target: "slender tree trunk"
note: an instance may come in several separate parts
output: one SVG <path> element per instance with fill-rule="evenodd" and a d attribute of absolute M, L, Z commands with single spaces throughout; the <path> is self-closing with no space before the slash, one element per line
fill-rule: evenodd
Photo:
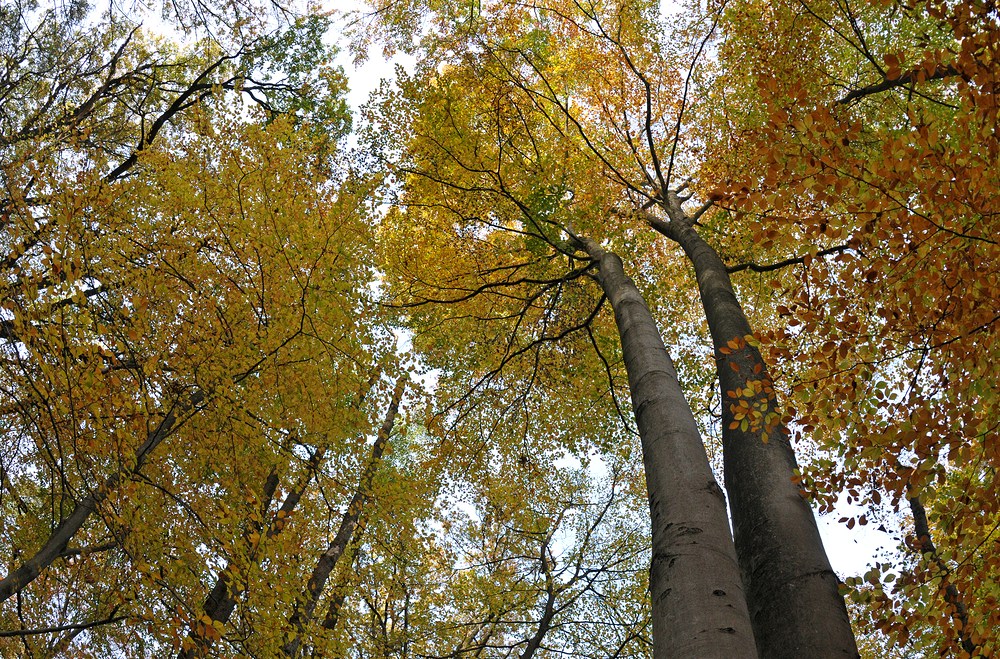
<path fill-rule="evenodd" d="M 219 572 L 215 584 L 204 602 L 203 612 L 213 620 L 227 624 L 244 590 L 232 583 L 231 564 L 227 563 L 226 567 Z M 295 510 L 313 475 L 317 471 L 325 456 L 325 449 L 319 448 L 310 460 L 306 475 L 297 488 L 288 493 L 279 509 L 274 515 L 265 536 L 271 538 L 281 533 L 289 517 Z M 189 634 L 192 644 L 188 649 L 182 649 L 178 655 L 178 659 L 190 659 L 206 655 L 212 641 L 199 632 L 197 626 L 193 625 Z M 272 470 L 265 482 L 260 510 L 262 520 L 270 505 L 277 487 L 279 479 L 276 471 Z M 253 532 L 259 535 L 265 532 L 262 521 L 250 523 L 244 534 L 243 541 L 248 552 L 254 552 L 254 545 L 250 537 Z"/>
<path fill-rule="evenodd" d="M 655 659 L 682 658 L 751 658 L 757 655 L 726 511 L 725 498 L 711 470 L 704 444 L 656 325 L 637 287 L 625 274 L 620 258 L 587 238 L 577 239 L 599 267 L 598 279 L 614 310 L 630 385 L 633 408 L 641 440 L 652 526 L 652 560 L 650 570 L 654 652 Z"/>
<path fill-rule="evenodd" d="M 30 558 L 0 580 L 0 603 L 22 590 L 29 584 L 61 554 L 71 540 L 112 491 L 125 479 L 140 471 L 148 457 L 187 415 L 203 402 L 205 395 L 198 391 L 183 403 L 178 403 L 148 435 L 145 441 L 136 449 L 134 466 L 112 475 L 77 504 L 69 516 L 63 519 L 42 547 Z"/>
<path fill-rule="evenodd" d="M 228 622 L 243 591 L 232 584 L 231 564 L 227 563 L 226 567 L 219 572 L 214 585 L 203 605 L 203 611 L 213 621 Z M 288 493 L 279 509 L 274 515 L 266 531 L 266 538 L 273 538 L 281 533 L 305 492 L 309 483 L 325 459 L 326 447 L 319 447 L 309 460 L 305 475 L 300 481 L 297 487 Z M 278 472 L 273 468 L 264 482 L 260 508 L 260 521 L 251 522 L 243 533 L 244 546 L 253 560 L 254 544 L 250 538 L 253 532 L 259 536 L 264 533 L 263 518 L 270 506 L 279 482 Z M 193 625 L 188 637 L 192 644 L 178 653 L 178 659 L 191 659 L 206 655 L 212 641 L 200 633 L 197 625 Z M 372 374 L 364 388 L 360 391 L 354 407 L 359 409 L 379 377 L 377 371 Z"/>
<path fill-rule="evenodd" d="M 329 603 L 326 615 L 322 624 L 323 628 L 332 631 L 336 629 L 340 614 L 353 581 L 356 574 L 349 569 L 344 570 L 340 580 L 334 587 L 329 598 Z M 348 546 L 352 550 L 359 546 L 366 524 L 366 518 L 362 516 Z M 351 551 L 351 556 L 356 556 L 356 551 Z M 344 553 L 349 553 L 346 549 Z"/>
<path fill-rule="evenodd" d="M 646 215 L 651 226 L 679 244 L 693 264 L 714 347 L 722 393 L 724 470 L 733 522 L 734 536 L 758 649 L 763 657 L 779 659 L 859 657 L 838 581 L 825 552 L 812 511 L 793 479 L 797 465 L 787 429 L 780 421 L 773 388 L 759 350 L 745 339 L 753 332 L 734 291 L 726 267 L 714 249 L 698 235 L 675 193 L 669 193 L 667 207 L 670 222 Z"/>
<path fill-rule="evenodd" d="M 357 487 L 344 515 L 339 529 L 334 539 L 320 557 L 314 570 L 307 583 L 306 587 L 289 620 L 293 635 L 282 648 L 285 655 L 293 658 L 298 653 L 303 633 L 306 627 L 311 621 L 320 596 L 329 577 L 334 571 L 339 560 L 344 553 L 358 525 L 365 506 L 369 498 L 373 479 L 380 462 L 393 427 L 405 386 L 406 375 L 397 380 L 386 416 L 372 447 L 368 463 L 361 474 Z"/>
<path fill-rule="evenodd" d="M 339 619 L 340 613 L 345 602 L 349 584 L 349 579 L 345 577 L 342 582 L 336 585 L 330 598 L 326 616 L 324 617 L 323 628 L 331 631 L 335 630 Z M 354 536 L 354 540 L 359 536 L 358 532 L 363 527 L 359 527 Z"/>
<path fill-rule="evenodd" d="M 219 572 L 215 583 L 203 605 L 203 612 L 212 620 L 227 623 L 241 594 L 241 590 L 233 585 L 231 563 L 227 563 L 226 567 Z M 202 633 L 198 623 L 192 623 L 188 637 L 191 643 L 186 649 L 182 648 L 178 654 L 178 659 L 191 659 L 205 655 L 211 645 L 211 640 Z M 259 513 L 265 514 L 270 505 L 279 482 L 277 471 L 272 469 L 265 481 Z M 244 535 L 244 541 L 249 542 L 249 533 L 262 531 L 262 521 L 249 524 Z"/>
<path fill-rule="evenodd" d="M 969 630 L 969 622 L 968 611 L 961 594 L 955 585 L 950 580 L 951 570 L 940 557 L 930 535 L 930 530 L 925 508 L 918 496 L 909 497 L 910 508 L 914 521 L 914 530 L 919 550 L 925 558 L 929 557 L 930 564 L 941 572 L 941 583 L 944 587 L 945 600 L 953 609 L 952 617 L 960 623 L 958 640 L 962 648 L 971 657 L 975 657 L 979 647 L 973 640 Z"/>
<path fill-rule="evenodd" d="M 540 551 L 540 560 L 542 564 L 542 568 L 546 581 L 546 597 L 541 617 L 538 621 L 535 632 L 529 640 L 519 659 L 532 659 L 540 648 L 547 632 L 551 629 L 552 622 L 557 612 L 555 604 L 558 596 L 555 580 L 553 576 L 551 563 L 547 559 L 548 539 Z"/>

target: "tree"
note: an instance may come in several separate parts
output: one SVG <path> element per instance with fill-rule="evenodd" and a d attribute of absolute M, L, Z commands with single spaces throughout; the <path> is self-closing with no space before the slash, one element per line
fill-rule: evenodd
<path fill-rule="evenodd" d="M 720 216 L 724 247 L 746 266 L 748 285 L 773 290 L 775 306 L 761 306 L 787 326 L 763 337 L 774 362 L 782 365 L 803 429 L 831 456 L 815 465 L 806 479 L 828 510 L 839 491 L 868 506 L 868 513 L 846 521 L 851 526 L 886 516 L 886 509 L 905 512 L 913 525 L 901 557 L 917 551 L 928 556 L 921 567 L 906 559 L 878 565 L 867 577 L 874 592 L 859 591 L 889 641 L 902 647 L 913 641 L 961 656 L 990 653 L 996 578 L 987 547 L 994 532 L 993 461 L 995 387 L 987 366 L 995 349 L 996 316 L 985 282 L 995 275 L 994 215 L 996 90 L 994 65 L 998 28 L 987 7 L 971 3 L 929 3 L 919 6 L 806 2 L 785 4 L 729 3 L 724 20 L 733 26 L 720 46 L 720 68 L 712 73 L 714 90 L 699 135 L 706 138 L 705 179 L 717 184 L 730 211 Z M 925 525 L 911 505 L 915 499 L 927 512 Z M 918 551 L 933 534 L 936 552 Z"/>
<path fill-rule="evenodd" d="M 38 392 L 55 391 L 58 397 L 39 400 L 49 411 L 33 423 L 42 452 L 20 439 L 16 462 L 5 468 L 9 489 L 29 503 L 10 545 L 30 551 L 49 522 L 41 507 L 50 496 L 63 497 L 67 511 L 90 507 L 95 524 L 83 518 L 74 534 L 61 536 L 64 525 L 48 543 L 58 555 L 71 538 L 81 546 L 112 543 L 115 555 L 98 583 L 107 589 L 115 563 L 123 580 L 139 571 L 138 592 L 108 593 L 143 603 L 148 621 L 161 620 L 164 610 L 150 603 L 176 596 L 155 591 L 192 570 L 196 576 L 208 565 L 198 546 L 219 546 L 224 556 L 242 524 L 260 504 L 259 484 L 275 469 L 293 483 L 303 446 L 313 452 L 351 437 L 356 417 L 328 404 L 317 408 L 316 401 L 347 400 L 369 358 L 362 350 L 375 344 L 352 319 L 363 300 L 349 286 L 337 291 L 325 281 L 365 281 L 364 246 L 356 198 L 327 196 L 307 175 L 310 151 L 289 143 L 285 124 L 268 127 L 226 125 L 224 135 L 186 137 L 179 153 L 147 151 L 139 163 L 149 175 L 117 184 L 121 193 L 101 208 L 101 243 L 89 246 L 109 275 L 97 276 L 114 284 L 113 293 L 98 298 L 101 310 L 129 312 L 103 325 L 100 315 L 85 323 L 89 309 L 67 308 L 55 326 L 22 322 L 17 331 L 31 338 L 17 350 L 32 350 L 33 361 L 19 360 L 21 383 L 30 366 L 41 374 L 28 382 Z M 52 494 L 29 487 L 35 464 L 45 469 L 47 456 L 58 470 Z M 49 563 L 46 580 L 33 595 L 45 601 L 62 573 L 79 574 L 80 566 Z M 136 361 L 137 382 L 116 368 L 116 352 Z M 163 405 L 184 405 L 190 400 L 198 407 L 164 416 Z M 34 410 L 23 397 L 11 414 Z M 171 556 L 172 572 L 164 572 L 163 555 Z M 182 538 L 173 530 L 195 524 Z M 132 452 L 136 434 L 147 441 Z M 150 449 L 171 445 L 177 447 L 159 454 Z M 286 180 L 288 171 L 297 171 L 297 182 Z M 65 384 L 56 377 L 67 373 L 73 378 Z M 11 586 L 22 593 L 24 581 Z M 36 340 L 30 328 L 41 326 Z M 33 427 L 24 424 L 24 440 Z"/>
<path fill-rule="evenodd" d="M 379 372 L 396 370 L 392 342 L 374 299 L 370 180 L 337 164 L 353 165 L 337 143 L 346 126 L 336 71 L 317 80 L 309 63 L 322 54 L 315 23 L 297 21 L 288 32 L 220 52 L 218 44 L 200 43 L 189 53 L 140 34 L 84 30 L 80 20 L 59 25 L 48 15 L 13 45 L 33 54 L 7 60 L 37 100 L 34 111 L 12 119 L 6 162 L 5 240 L 15 248 L 7 262 L 11 295 L 3 317 L 4 385 L 12 403 L 4 410 L 16 452 L 4 456 L 2 493 L 5 606 L 0 640 L 8 653 L 58 655 L 275 654 L 301 626 L 304 648 L 338 647 L 337 622 L 384 595 L 353 597 L 371 566 L 362 557 L 386 552 L 399 573 L 380 572 L 394 595 L 417 571 L 450 570 L 433 562 L 443 554 L 422 530 L 434 522 L 443 459 L 432 446 L 439 433 L 404 444 L 404 456 L 386 466 L 387 432 L 375 443 L 378 472 L 362 478 L 369 413 L 392 399 Z M 538 650 L 570 606 L 603 606 L 588 594 L 611 568 L 642 582 L 624 563 L 638 554 L 633 547 L 586 568 L 600 516 L 582 537 L 571 584 L 526 638 Z M 344 559 L 327 568 L 338 589 L 311 588 L 308 604 L 327 611 L 323 626 L 298 619 L 285 628 L 323 548 L 329 526 L 354 529 L 349 542 L 333 541 Z M 429 599 L 400 605 L 415 629 L 448 628 L 455 609 Z M 642 644 L 644 620 L 639 608 L 609 627 L 622 653 Z M 56 61 L 48 71 L 64 82 L 50 96 L 30 68 L 35 57 Z M 368 497 L 342 485 L 360 479 L 373 487 L 364 511 L 343 516 L 339 502 Z M 586 487 L 565 485 L 575 498 L 561 506 L 586 510 Z M 527 634 L 524 624 L 487 615 L 488 624 Z M 553 565 L 539 596 L 552 597 L 561 565 Z M 85 56 L 52 48 L 57 39 L 76 40 Z M 515 596 L 518 612 L 535 608 L 515 591 L 496 593 L 497 600 Z M 363 524 L 392 531 L 365 541 Z M 462 448 L 482 476 L 483 462 L 469 446 Z M 600 546 L 620 547 L 621 539 L 607 534 Z M 642 586 L 615 584 L 624 592 L 642 594 Z M 522 565 L 522 575 L 537 571 L 538 559 Z M 331 97 L 313 96 L 325 80 Z M 72 108 L 65 117 L 49 110 L 59 105 Z"/>
<path fill-rule="evenodd" d="M 708 655 L 729 656 L 755 656 L 748 611 L 726 517 L 725 498 L 714 477 L 697 427 L 657 328 L 637 288 L 625 275 L 619 257 L 586 238 L 579 238 L 580 245 L 597 265 L 597 278 L 614 311 L 622 346 L 622 356 L 629 379 L 633 410 L 642 442 L 652 530 L 652 556 L 650 582 L 653 612 L 654 649 L 657 656 Z"/>
<path fill-rule="evenodd" d="M 272 476 L 294 482 L 304 451 L 343 441 L 356 415 L 314 409 L 316 397 L 345 402 L 382 352 L 376 322 L 359 328 L 352 319 L 368 302 L 364 211 L 367 187 L 331 169 L 330 153 L 349 124 L 338 96 L 343 80 L 331 69 L 285 71 L 280 56 L 263 70 L 264 57 L 294 49 L 320 24 L 304 19 L 273 36 L 237 39 L 229 52 L 203 41 L 184 51 L 126 26 L 117 16 L 93 17 L 79 4 L 62 14 L 5 6 L 5 67 L 3 243 L 9 248 L 4 263 L 3 369 L 4 407 L 3 511 L 3 614 L 14 651 L 60 653 L 82 636 L 97 655 L 120 646 L 169 647 L 188 621 L 187 605 L 202 594 L 197 578 L 220 561 L 240 563 L 244 521 L 260 515 L 260 483 Z M 306 83 L 317 95 L 327 83 L 334 99 L 325 104 L 295 105 Z M 295 66 L 320 63 L 325 51 L 312 40 Z M 252 96 L 263 110 L 248 113 L 235 91 Z M 119 629 L 124 619 L 137 621 L 131 632 Z"/>
<path fill-rule="evenodd" d="M 345 80 L 323 43 L 329 20 L 282 5 L 195 2 L 167 6 L 165 18 L 186 32 L 185 46 L 145 33 L 116 8 L 96 15 L 85 4 L 1 6 L 0 159 L 2 169 L 0 357 L 4 453 L 0 460 L 0 653 L 29 656 L 555 656 L 820 656 L 858 655 L 840 591 L 848 592 L 866 657 L 909 653 L 991 656 L 996 613 L 995 390 L 989 369 L 997 319 L 993 295 L 997 23 L 993 5 L 729 1 L 666 16 L 654 2 L 386 3 L 364 37 L 412 50 L 418 63 L 367 107 L 358 152 L 346 150 Z M 840 494 L 869 508 L 846 525 L 900 525 L 899 551 L 839 585 L 822 549 L 807 497 L 829 512 Z M 810 457 L 800 474 L 790 445 L 794 438 Z M 403 400 L 402 373 L 414 374 Z"/>
<path fill-rule="evenodd" d="M 824 553 L 812 513 L 796 486 L 796 464 L 767 371 L 721 258 L 698 234 L 694 225 L 712 203 L 689 216 L 680 205 L 687 199 L 669 184 L 687 165 L 675 155 L 679 138 L 672 128 L 682 120 L 686 88 L 669 70 L 679 56 L 649 36 L 664 28 L 654 8 L 625 4 L 570 6 L 554 4 L 526 12 L 518 6 L 496 5 L 489 21 L 472 19 L 454 26 L 447 15 L 438 15 L 443 25 L 426 46 L 429 61 L 404 90 L 418 118 L 408 125 L 412 147 L 401 168 L 409 175 L 404 205 L 421 209 L 418 220 L 400 216 L 401 221 L 427 224 L 426 216 L 438 211 L 452 218 L 432 223 L 448 232 L 452 221 L 465 240 L 488 240 L 495 231 L 521 233 L 540 250 L 576 257 L 559 243 L 577 227 L 594 234 L 592 244 L 621 242 L 633 250 L 637 220 L 652 227 L 681 246 L 695 271 L 715 350 L 722 390 L 724 462 L 738 554 L 757 643 L 764 655 L 855 655 L 856 650 L 837 580 Z M 469 295 L 524 282 L 546 285 L 556 277 L 514 278 L 523 253 L 505 269 L 480 259 L 474 266 L 485 283 L 460 290 Z M 449 284 L 436 299 L 460 301 Z M 704 492 L 701 486 L 680 486 L 678 479 L 668 479 L 684 492 Z M 417 272 L 422 285 L 434 281 L 433 273 Z M 672 490 L 668 498 L 681 501 L 682 494 Z M 560 335 L 544 336 L 536 341 L 555 341 Z M 465 201 L 479 194 L 489 202 Z M 638 383 L 630 376 L 634 400 Z M 646 471 L 652 488 L 656 474 Z M 708 545 L 720 546 L 722 534 Z"/>

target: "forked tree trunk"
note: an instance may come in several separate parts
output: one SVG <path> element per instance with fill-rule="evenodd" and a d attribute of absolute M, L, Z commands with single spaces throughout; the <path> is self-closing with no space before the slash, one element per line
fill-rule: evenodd
<path fill-rule="evenodd" d="M 692 658 L 753 658 L 757 655 L 722 492 L 712 472 L 700 433 L 677 379 L 677 375 L 648 307 L 632 280 L 625 275 L 621 259 L 585 237 L 577 240 L 599 267 L 598 279 L 615 313 L 642 448 L 652 526 L 652 561 L 650 569 L 654 654 L 655 659 Z"/>
<path fill-rule="evenodd" d="M 271 539 L 280 534 L 300 501 L 310 481 L 322 463 L 326 452 L 324 448 L 320 448 L 311 456 L 304 480 L 287 495 L 279 509 L 272 518 L 267 529 L 264 528 L 263 518 L 269 508 L 279 481 L 276 470 L 272 470 L 265 482 L 260 508 L 260 519 L 247 525 L 243 538 L 243 548 L 254 562 L 259 559 L 255 556 L 256 545 L 252 538 L 252 534 L 257 534 L 259 543 L 261 534 Z M 232 580 L 232 563 L 227 562 L 226 567 L 218 573 L 215 584 L 203 604 L 203 613 L 213 621 L 220 622 L 224 625 L 228 623 L 243 592 L 243 588 Z M 207 655 L 213 641 L 204 634 L 204 622 L 199 620 L 194 623 L 188 636 L 188 648 L 179 650 L 178 659 L 193 659 Z"/>
<path fill-rule="evenodd" d="M 753 332 L 734 291 L 726 268 L 716 251 L 700 237 L 680 207 L 680 200 L 671 192 L 667 206 L 670 222 L 647 216 L 651 226 L 679 244 L 693 265 L 714 346 L 722 394 L 724 465 L 725 480 L 732 516 L 735 541 L 758 649 L 763 657 L 778 659 L 859 657 L 839 583 L 825 552 L 812 511 L 793 480 L 796 464 L 787 429 L 775 415 L 779 414 L 767 370 L 758 349 L 745 339 Z"/>
<path fill-rule="evenodd" d="M 204 614 L 214 621 L 227 623 L 235 608 L 241 592 L 240 588 L 232 582 L 232 562 L 227 562 L 226 567 L 218 573 L 215 583 L 203 605 Z M 213 640 L 204 633 L 205 628 L 204 621 L 200 619 L 192 624 L 185 644 L 178 653 L 178 659 L 192 659 L 205 656 L 208 652 Z M 278 471 L 272 469 L 265 481 L 259 509 L 262 516 L 267 512 L 279 483 Z M 260 533 L 263 529 L 262 517 L 260 521 L 248 524 L 243 540 L 249 547 L 250 543 L 249 535 L 253 532 Z"/>
<path fill-rule="evenodd" d="M 211 620 L 227 624 L 230 619 L 243 592 L 239 585 L 233 584 L 231 563 L 227 562 L 226 567 L 218 573 L 215 584 L 203 604 L 203 611 Z M 266 537 L 270 539 L 280 534 L 298 505 L 308 486 L 325 459 L 326 447 L 320 447 L 313 454 L 308 463 L 305 476 L 295 489 L 288 493 L 279 509 L 273 516 L 266 531 Z M 263 519 L 269 509 L 279 482 L 278 472 L 273 468 L 265 480 L 260 507 L 260 519 L 249 523 L 243 534 L 243 548 L 255 563 L 256 544 L 251 539 L 253 534 L 257 534 L 259 543 L 261 535 L 265 534 Z M 203 633 L 204 623 L 200 620 L 194 623 L 188 636 L 188 647 L 180 649 L 177 659 L 193 659 L 207 655 L 213 641 Z M 378 376 L 377 369 L 369 379 L 352 406 L 358 410 L 376 383 Z"/>

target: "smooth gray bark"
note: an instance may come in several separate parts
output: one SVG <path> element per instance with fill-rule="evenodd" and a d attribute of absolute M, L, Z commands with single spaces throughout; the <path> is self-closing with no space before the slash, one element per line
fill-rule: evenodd
<path fill-rule="evenodd" d="M 405 374 L 397 380 L 385 418 L 372 447 L 368 462 L 361 475 L 357 486 L 334 539 L 319 558 L 302 596 L 289 620 L 294 636 L 281 648 L 286 656 L 293 657 L 297 655 L 305 628 L 311 622 L 315 609 L 326 583 L 346 549 L 359 523 L 370 493 L 372 483 L 394 425 L 395 419 L 404 391 L 406 379 Z"/>
<path fill-rule="evenodd" d="M 615 313 L 642 448 L 652 526 L 652 560 L 650 569 L 654 654 L 655 659 L 682 658 L 754 658 L 757 654 L 722 491 L 712 472 L 696 422 L 679 385 L 677 375 L 649 309 L 633 281 L 625 275 L 621 259 L 586 238 L 576 239 L 598 265 L 598 279 Z"/>
<path fill-rule="evenodd" d="M 843 597 L 838 592 L 838 581 L 825 552 L 812 511 L 793 479 L 797 465 L 786 427 L 779 422 L 765 427 L 730 428 L 736 419 L 731 404 L 736 400 L 726 392 L 744 392 L 748 380 L 771 382 L 758 348 L 739 341 L 753 332 L 735 293 L 725 266 L 715 250 L 698 235 L 675 194 L 669 194 L 666 206 L 670 222 L 647 214 L 648 224 L 680 245 L 693 265 L 714 346 L 723 403 L 723 433 L 725 481 L 733 521 L 734 537 L 759 653 L 764 657 L 779 659 L 859 657 Z M 763 403 L 767 412 L 778 412 L 773 395 L 739 396 L 750 404 Z M 736 341 L 740 347 L 733 349 L 728 342 Z M 762 432 L 767 432 L 767 441 L 762 441 Z"/>

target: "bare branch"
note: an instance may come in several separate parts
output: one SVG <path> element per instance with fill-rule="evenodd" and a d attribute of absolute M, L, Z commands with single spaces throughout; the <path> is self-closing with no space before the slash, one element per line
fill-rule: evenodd
<path fill-rule="evenodd" d="M 852 91 L 835 102 L 838 104 L 843 105 L 865 97 L 917 82 L 917 75 L 920 70 L 915 70 L 906 73 L 895 79 L 886 78 L 879 82 Z M 962 75 L 954 65 L 939 65 L 932 74 L 926 76 L 923 81 L 939 80 Z"/>
<path fill-rule="evenodd" d="M 924 556 L 929 556 L 932 565 L 941 571 L 945 585 L 945 598 L 947 603 L 954 607 L 954 617 L 960 621 L 959 639 L 963 649 L 971 656 L 975 656 L 978 647 L 969 634 L 969 623 L 968 612 L 962 597 L 956 586 L 947 579 L 951 571 L 940 557 L 931 537 L 926 511 L 919 496 L 909 497 L 910 506 L 914 521 L 914 529 L 918 548 Z"/>
<path fill-rule="evenodd" d="M 803 263 L 808 255 L 798 256 L 769 264 L 759 264 L 750 262 L 728 267 L 726 272 L 733 273 L 748 270 L 761 273 L 779 270 L 789 266 Z M 814 257 L 820 257 L 843 252 L 851 248 L 851 244 L 843 244 L 821 250 L 815 253 Z"/>
<path fill-rule="evenodd" d="M 126 620 L 129 616 L 113 616 L 105 619 L 86 623 L 70 624 L 43 628 L 14 630 L 6 630 L 0 631 L 0 638 L 13 637 L 24 637 L 34 635 L 40 635 L 56 633 L 64 631 L 78 631 L 106 625 L 114 624 L 121 621 Z"/>

